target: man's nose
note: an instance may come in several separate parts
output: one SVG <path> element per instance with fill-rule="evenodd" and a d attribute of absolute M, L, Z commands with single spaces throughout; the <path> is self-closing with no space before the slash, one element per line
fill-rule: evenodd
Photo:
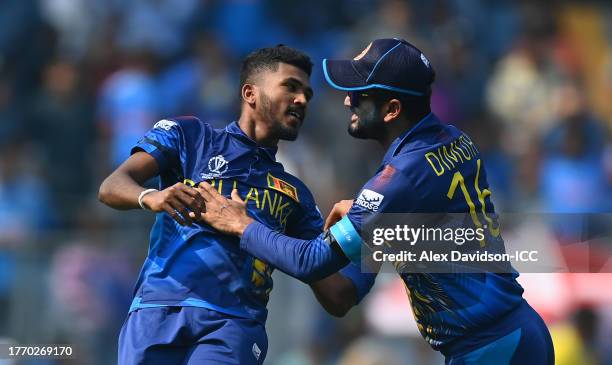
<path fill-rule="evenodd" d="M 297 95 L 296 96 L 294 100 L 294 103 L 303 105 L 307 105 L 308 101 L 305 94 L 304 93 L 300 93 Z"/>

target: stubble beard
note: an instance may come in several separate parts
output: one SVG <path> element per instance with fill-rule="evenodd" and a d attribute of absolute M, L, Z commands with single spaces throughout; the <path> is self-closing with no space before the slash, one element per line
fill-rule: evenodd
<path fill-rule="evenodd" d="M 284 124 L 273 116 L 272 100 L 263 92 L 261 92 L 260 100 L 262 113 L 264 120 L 268 121 L 269 125 L 270 135 L 277 139 L 282 140 L 293 141 L 297 139 L 299 128 L 293 128 Z"/>
<path fill-rule="evenodd" d="M 353 122 L 349 123 L 347 130 L 352 137 L 359 139 L 372 139 L 376 140 L 380 139 L 384 129 L 384 122 L 378 117 L 379 111 L 377 107 L 375 107 L 370 110 L 363 113 L 359 112 L 353 111 L 359 117 L 356 123 Z"/>

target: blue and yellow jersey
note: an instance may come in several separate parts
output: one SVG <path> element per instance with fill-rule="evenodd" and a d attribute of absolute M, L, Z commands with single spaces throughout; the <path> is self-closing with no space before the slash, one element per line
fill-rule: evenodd
<path fill-rule="evenodd" d="M 249 215 L 270 229 L 298 238 L 312 239 L 321 233 L 323 223 L 321 215 L 310 192 L 300 180 L 284 171 L 283 166 L 275 160 L 276 148 L 261 148 L 243 132 L 235 121 L 223 129 L 216 129 L 194 117 L 182 117 L 158 121 L 131 151 L 145 151 L 155 158 L 159 165 L 160 189 L 164 189 L 178 182 L 194 185 L 206 180 L 223 195 L 229 197 L 235 187 L 246 204 Z M 166 212 L 157 213 L 151 232 L 148 254 L 139 276 L 131 309 L 160 306 L 192 306 L 203 307 L 236 316 L 255 319 L 263 323 L 267 316 L 266 306 L 271 288 L 273 267 L 240 249 L 239 238 L 221 234 L 201 221 L 185 227 L 178 224 Z"/>
<path fill-rule="evenodd" d="M 503 241 L 500 235 L 483 164 L 478 150 L 469 137 L 455 127 L 441 123 L 434 114 L 430 114 L 416 125 L 394 141 L 385 155 L 382 163 L 376 174 L 361 189 L 347 217 L 357 233 L 380 218 L 383 213 L 466 213 L 474 220 L 474 224 L 488 228 L 488 237 L 503 249 Z M 491 324 L 521 303 L 523 290 L 516 280 L 518 273 L 511 268 L 505 273 L 399 273 L 405 284 L 415 318 L 421 335 L 437 350 L 471 332 Z"/>

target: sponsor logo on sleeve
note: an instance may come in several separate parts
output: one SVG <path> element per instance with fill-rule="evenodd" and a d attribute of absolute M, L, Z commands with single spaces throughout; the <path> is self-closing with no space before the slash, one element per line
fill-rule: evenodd
<path fill-rule="evenodd" d="M 159 121 L 153 126 L 154 130 L 155 128 L 159 129 L 163 129 L 167 131 L 171 129 L 173 126 L 177 125 L 177 123 L 171 120 L 163 119 Z"/>
<path fill-rule="evenodd" d="M 380 205 L 384 198 L 384 195 L 378 193 L 374 191 L 367 189 L 363 189 L 360 194 L 355 203 L 356 204 L 370 211 L 375 212 L 378 210 Z"/>

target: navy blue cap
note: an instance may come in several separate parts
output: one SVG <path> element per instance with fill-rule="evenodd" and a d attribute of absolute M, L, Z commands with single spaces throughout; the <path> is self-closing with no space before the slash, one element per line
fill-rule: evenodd
<path fill-rule="evenodd" d="M 373 41 L 357 56 L 351 60 L 323 60 L 323 69 L 326 80 L 334 88 L 346 91 L 354 91 L 378 88 L 418 96 L 427 95 L 434 78 L 434 72 L 428 60 L 420 50 L 413 45 L 402 39 L 392 38 L 388 39 L 378 39 Z"/>

